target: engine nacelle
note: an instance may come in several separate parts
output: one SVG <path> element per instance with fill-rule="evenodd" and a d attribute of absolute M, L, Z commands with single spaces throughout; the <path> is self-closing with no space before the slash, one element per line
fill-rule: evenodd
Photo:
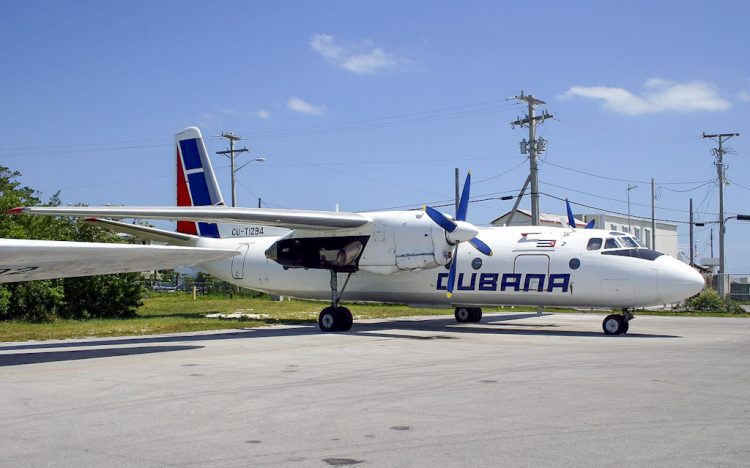
<path fill-rule="evenodd" d="M 327 231 L 295 230 L 272 245 L 266 252 L 267 257 L 286 267 L 293 268 L 307 268 L 330 269 L 343 272 L 362 270 L 378 274 L 391 274 L 403 271 L 434 268 L 445 265 L 451 260 L 452 247 L 446 239 L 445 231 L 436 225 L 421 211 L 367 213 L 374 221 L 360 228 L 344 230 Z"/>

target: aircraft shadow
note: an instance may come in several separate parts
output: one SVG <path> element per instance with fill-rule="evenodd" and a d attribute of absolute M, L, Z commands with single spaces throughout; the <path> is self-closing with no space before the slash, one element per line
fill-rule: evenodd
<path fill-rule="evenodd" d="M 625 338 L 680 338 L 682 336 L 662 334 L 631 333 L 619 336 L 607 336 L 601 331 L 594 332 L 556 329 L 560 326 L 553 324 L 537 324 L 501 323 L 507 321 L 537 317 L 536 313 L 507 316 L 485 316 L 479 324 L 457 324 L 454 319 L 445 318 L 416 321 L 393 321 L 386 323 L 363 323 L 357 324 L 347 333 L 352 334 L 362 333 L 368 336 L 398 337 L 418 339 L 433 339 L 429 336 L 419 335 L 408 335 L 398 332 L 414 331 L 442 333 L 509 335 L 541 336 L 586 337 L 608 339 Z M 387 328 L 388 333 L 381 333 Z"/>
<path fill-rule="evenodd" d="M 513 323 L 514 320 L 538 317 L 536 313 L 518 314 L 486 315 L 480 324 L 457 324 L 453 317 L 445 316 L 423 319 L 407 319 L 385 320 L 381 322 L 355 322 L 353 328 L 343 334 L 356 336 L 419 339 L 445 338 L 444 333 L 543 336 L 584 337 L 607 339 L 646 338 L 680 338 L 680 336 L 660 334 L 629 333 L 623 336 L 606 336 L 600 331 L 595 332 L 558 329 L 556 324 Z M 111 339 L 69 340 L 50 343 L 46 342 L 0 346 L 0 351 L 114 346 L 143 344 L 186 343 L 237 339 L 313 335 L 321 334 L 316 323 L 306 323 L 288 327 L 276 327 L 241 329 L 226 332 L 132 337 Z M 443 335 L 434 336 L 413 334 L 409 331 L 438 333 Z M 117 351 L 126 352 L 137 348 L 117 348 L 110 351 L 115 356 Z M 173 351 L 180 349 L 158 348 L 148 352 Z M 6 356 L 22 356 L 20 355 L 0 355 L 0 366 Z"/>
<path fill-rule="evenodd" d="M 0 367 L 66 361 L 80 360 L 98 358 L 122 356 L 189 350 L 203 348 L 199 346 L 181 345 L 183 346 L 147 346 L 115 348 L 103 348 L 76 350 L 42 352 L 28 353 L 0 354 Z M 84 346 L 87 344 L 79 342 L 77 346 Z"/>

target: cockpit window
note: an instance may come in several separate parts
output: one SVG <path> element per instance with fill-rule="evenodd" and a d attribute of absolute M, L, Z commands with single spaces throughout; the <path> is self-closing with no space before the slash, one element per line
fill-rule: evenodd
<path fill-rule="evenodd" d="M 598 250 L 601 248 L 603 240 L 602 238 L 590 238 L 587 245 L 587 250 Z"/>
<path fill-rule="evenodd" d="M 638 244 L 630 237 L 620 237 L 619 240 L 625 247 L 632 248 L 638 248 Z"/>
<path fill-rule="evenodd" d="M 615 238 L 607 238 L 605 244 L 605 249 L 611 249 L 620 248 L 621 246 Z"/>

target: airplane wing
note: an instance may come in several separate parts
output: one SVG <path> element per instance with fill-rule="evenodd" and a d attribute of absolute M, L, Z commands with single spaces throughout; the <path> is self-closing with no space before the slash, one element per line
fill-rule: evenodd
<path fill-rule="evenodd" d="M 128 272 L 136 272 L 160 269 L 169 269 L 181 266 L 187 266 L 233 256 L 238 252 L 231 250 L 186 247 L 54 241 L 10 239 L 0 239 L 0 283 Z"/>
<path fill-rule="evenodd" d="M 201 237 L 194 235 L 168 231 L 148 226 L 137 225 L 105 219 L 93 218 L 85 218 L 84 222 L 101 228 L 120 233 L 124 233 L 132 236 L 171 245 L 186 246 L 195 246 Z"/>
<path fill-rule="evenodd" d="M 275 209 L 235 208 L 223 206 L 176 207 L 105 207 L 21 207 L 6 211 L 6 214 L 30 214 L 87 217 L 132 218 L 201 221 L 222 223 L 234 222 L 283 227 L 294 229 L 324 230 L 354 228 L 359 227 L 371 222 L 370 217 L 357 213 Z"/>

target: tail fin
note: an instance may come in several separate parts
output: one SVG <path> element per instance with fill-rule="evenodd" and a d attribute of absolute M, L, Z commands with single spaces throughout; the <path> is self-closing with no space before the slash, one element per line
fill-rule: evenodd
<path fill-rule="evenodd" d="M 176 159 L 176 172 L 177 176 L 176 193 L 177 206 L 216 206 L 225 204 L 218 185 L 200 130 L 196 127 L 188 127 L 175 135 Z M 177 221 L 177 231 L 181 233 L 218 238 L 220 237 L 217 224 L 191 221 Z"/>

